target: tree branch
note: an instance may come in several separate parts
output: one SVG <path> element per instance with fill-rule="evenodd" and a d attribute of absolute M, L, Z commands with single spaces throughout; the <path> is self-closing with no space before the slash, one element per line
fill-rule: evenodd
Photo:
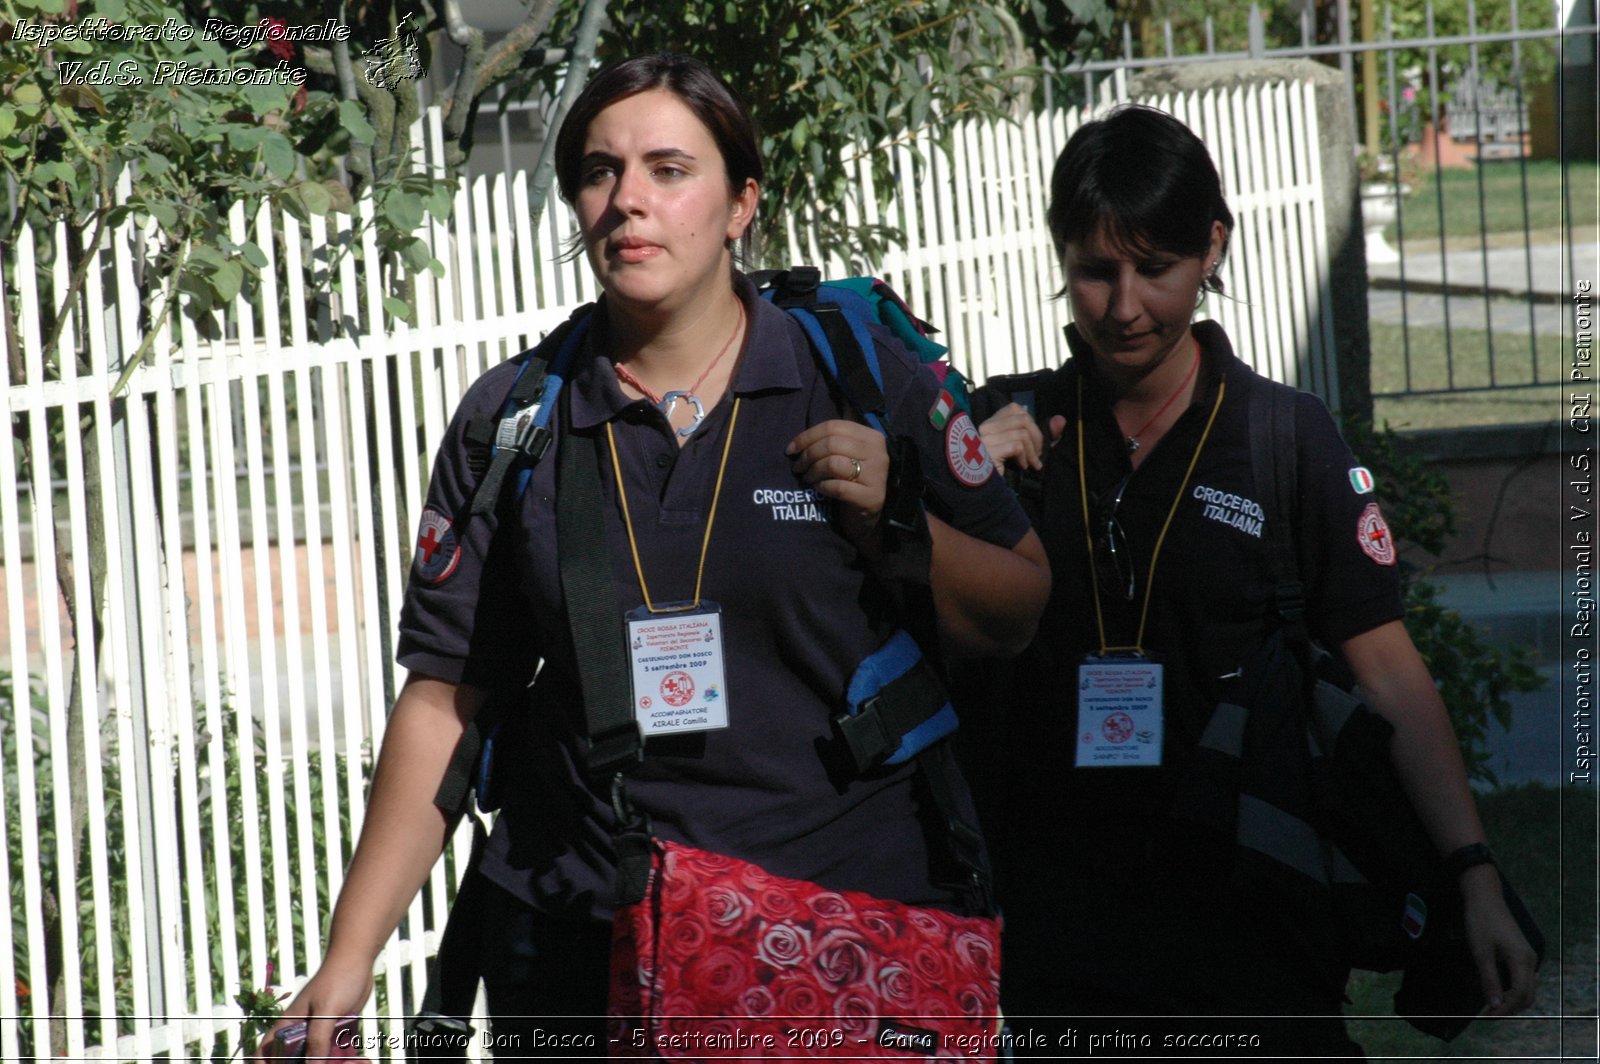
<path fill-rule="evenodd" d="M 535 226 L 540 221 L 552 180 L 554 165 L 555 134 L 587 79 L 587 73 L 595 52 L 600 26 L 605 19 L 607 0 L 585 0 L 572 50 L 572 55 L 556 106 L 540 149 L 540 155 L 530 182 L 529 200 Z"/>
<path fill-rule="evenodd" d="M 348 40 L 335 41 L 332 51 L 342 98 L 353 101 L 360 101 L 362 97 L 359 86 L 366 81 L 364 77 L 358 82 L 350 56 Z M 352 143 L 347 159 L 347 165 L 351 173 L 359 181 L 372 182 L 374 175 L 373 158 L 370 148 Z M 339 17 L 341 24 L 348 26 L 345 4 L 341 3 Z"/>
<path fill-rule="evenodd" d="M 478 75 L 475 95 L 480 96 L 522 68 L 524 58 L 532 51 L 548 29 L 556 10 L 556 0 L 537 0 L 536 4 L 530 7 L 527 17 L 501 40 L 486 51 Z M 582 18 L 590 18 L 587 0 Z M 600 16 L 604 14 L 604 3 L 600 7 Z M 584 32 L 580 22 L 579 34 Z"/>

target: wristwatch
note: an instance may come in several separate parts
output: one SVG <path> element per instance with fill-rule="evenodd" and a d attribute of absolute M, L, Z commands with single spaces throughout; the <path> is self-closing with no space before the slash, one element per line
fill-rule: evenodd
<path fill-rule="evenodd" d="M 1444 858 L 1441 867 L 1446 879 L 1452 881 L 1458 879 L 1461 874 L 1472 867 L 1484 864 L 1496 865 L 1495 857 L 1486 843 L 1473 843 L 1461 847 Z"/>

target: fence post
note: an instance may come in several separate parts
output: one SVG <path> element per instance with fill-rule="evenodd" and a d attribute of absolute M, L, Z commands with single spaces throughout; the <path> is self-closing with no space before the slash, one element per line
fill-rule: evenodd
<path fill-rule="evenodd" d="M 1334 323 L 1334 367 L 1339 385 L 1335 393 L 1322 396 L 1333 408 L 1370 420 L 1372 410 L 1366 262 L 1363 243 L 1350 95 L 1346 80 L 1339 70 L 1308 59 L 1219 61 L 1178 65 L 1141 72 L 1129 84 L 1130 95 L 1136 98 L 1290 81 L 1310 81 L 1314 87 L 1319 134 L 1325 216 L 1325 236 L 1330 258 L 1329 287 L 1331 306 L 1325 310 Z"/>

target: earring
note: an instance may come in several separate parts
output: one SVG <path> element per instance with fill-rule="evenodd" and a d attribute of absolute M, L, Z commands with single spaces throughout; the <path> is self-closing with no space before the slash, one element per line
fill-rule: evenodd
<path fill-rule="evenodd" d="M 1210 285 L 1216 281 L 1216 263 L 1206 263 L 1204 270 L 1204 276 L 1198 292 L 1196 307 L 1197 311 L 1203 307 L 1210 289 Z"/>

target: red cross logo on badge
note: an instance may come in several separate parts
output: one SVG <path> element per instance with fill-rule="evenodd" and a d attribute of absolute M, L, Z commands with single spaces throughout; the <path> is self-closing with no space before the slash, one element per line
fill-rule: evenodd
<path fill-rule="evenodd" d="M 1102 733 L 1108 742 L 1119 745 L 1127 742 L 1132 737 L 1134 730 L 1132 718 L 1126 713 L 1121 711 L 1109 714 L 1102 723 Z"/>
<path fill-rule="evenodd" d="M 1358 520 L 1358 542 L 1362 550 L 1379 565 L 1391 566 L 1396 563 L 1397 553 L 1391 532 L 1377 504 L 1369 502 Z"/>
<path fill-rule="evenodd" d="M 451 522 L 439 511 L 430 507 L 424 510 L 421 517 L 414 558 L 415 569 L 418 576 L 429 584 L 437 585 L 443 583 L 456 569 L 460 556 L 460 546 Z"/>
<path fill-rule="evenodd" d="M 682 671 L 675 671 L 666 675 L 662 680 L 660 686 L 661 695 L 668 704 L 674 707 L 681 707 L 690 701 L 695 691 L 695 685 L 690 675 Z"/>
<path fill-rule="evenodd" d="M 963 411 L 951 418 L 946 427 L 946 450 L 949 467 L 959 482 L 970 487 L 977 487 L 986 483 L 995 471 L 994 465 L 971 418 Z"/>

